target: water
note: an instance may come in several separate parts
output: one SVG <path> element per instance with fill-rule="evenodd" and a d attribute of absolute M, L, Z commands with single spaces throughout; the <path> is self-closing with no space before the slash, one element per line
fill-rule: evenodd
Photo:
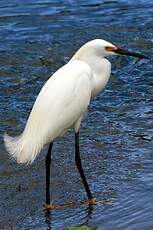
<path fill-rule="evenodd" d="M 90 226 L 97 226 L 97 230 L 153 230 L 153 221 L 152 217 L 153 209 L 153 155 L 152 151 L 153 139 L 153 86 L 152 61 L 144 60 L 137 62 L 133 57 L 112 58 L 113 66 L 112 76 L 106 90 L 93 101 L 89 109 L 90 112 L 82 124 L 81 135 L 81 145 L 82 159 L 86 174 L 92 190 L 97 200 L 102 202 L 91 209 L 85 204 L 79 203 L 86 200 L 86 195 L 78 174 L 74 161 L 73 132 L 71 131 L 54 146 L 51 188 L 52 192 L 52 199 L 55 204 L 61 204 L 69 202 L 75 203 L 72 207 L 54 210 L 50 213 L 45 213 L 42 209 L 45 193 L 45 170 L 44 166 L 45 150 L 36 160 L 32 166 L 20 166 L 10 160 L 4 148 L 2 138 L 3 133 L 7 131 L 12 135 L 17 135 L 22 131 L 31 108 L 40 89 L 53 72 L 63 65 L 82 44 L 93 38 L 102 38 L 124 47 L 129 47 L 133 50 L 139 51 L 153 58 L 153 5 L 152 0 L 127 1 L 121 0 L 104 1 L 92 0 L 88 1 L 60 0 L 54 1 L 42 0 L 1 0 L 0 11 L 0 87 L 1 137 L 0 141 L 1 149 L 0 159 L 1 189 L 0 195 L 1 199 L 1 222 L 0 229 L 13 229 L 17 230 L 40 229 L 64 230 L 71 226 L 83 224 Z"/>

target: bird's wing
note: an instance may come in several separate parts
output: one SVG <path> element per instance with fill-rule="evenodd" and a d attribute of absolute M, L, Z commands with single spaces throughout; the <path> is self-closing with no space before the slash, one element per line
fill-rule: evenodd
<path fill-rule="evenodd" d="M 18 163 L 28 163 L 33 161 L 45 144 L 46 144 L 53 140 L 57 137 L 62 135 L 68 128 L 78 125 L 80 118 L 86 110 L 90 101 L 91 95 L 91 78 L 92 76 L 90 68 L 88 65 L 81 61 L 71 61 L 56 72 L 46 83 L 40 92 L 35 102 L 32 110 L 29 117 L 25 128 L 23 132 L 20 136 L 15 137 L 11 137 L 6 134 L 4 136 L 5 145 L 9 153 L 15 158 L 16 158 Z"/>
<path fill-rule="evenodd" d="M 85 63 L 79 60 L 70 62 L 58 70 L 46 83 L 40 92 L 37 98 L 30 115 L 25 129 L 29 136 L 33 135 L 33 138 L 38 138 L 45 144 L 64 133 L 68 128 L 72 127 L 83 114 L 87 109 L 91 96 L 91 70 L 89 66 Z"/>

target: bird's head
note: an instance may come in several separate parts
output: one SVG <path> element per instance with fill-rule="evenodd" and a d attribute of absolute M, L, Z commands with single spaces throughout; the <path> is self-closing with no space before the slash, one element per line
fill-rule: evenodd
<path fill-rule="evenodd" d="M 104 40 L 100 39 L 95 39 L 91 41 L 90 41 L 84 45 L 86 49 L 87 52 L 95 55 L 101 57 L 106 57 L 112 55 L 127 55 L 143 59 L 143 58 L 148 59 L 147 57 L 139 53 L 134 52 L 120 48 L 119 47 Z"/>

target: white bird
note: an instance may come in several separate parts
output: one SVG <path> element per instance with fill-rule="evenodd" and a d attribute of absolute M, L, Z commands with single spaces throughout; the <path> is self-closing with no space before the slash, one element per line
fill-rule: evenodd
<path fill-rule="evenodd" d="M 50 175 L 51 153 L 52 146 L 55 139 L 64 135 L 69 128 L 74 128 L 75 132 L 75 161 L 84 185 L 88 198 L 88 204 L 94 204 L 95 202 L 84 174 L 81 162 L 79 150 L 79 135 L 80 125 L 86 111 L 91 100 L 104 89 L 110 77 L 111 71 L 111 64 L 105 57 L 112 55 L 122 54 L 129 55 L 141 58 L 146 58 L 144 55 L 124 50 L 102 39 L 96 39 L 88 42 L 79 49 L 70 60 L 70 61 L 54 73 L 45 84 L 41 90 L 34 104 L 24 130 L 22 134 L 16 137 L 11 137 L 4 133 L 4 140 L 7 151 L 16 159 L 18 163 L 32 163 L 36 157 L 46 144 L 49 144 L 49 148 L 46 157 L 46 201 L 45 205 L 46 209 L 50 209 L 54 207 L 50 202 Z"/>

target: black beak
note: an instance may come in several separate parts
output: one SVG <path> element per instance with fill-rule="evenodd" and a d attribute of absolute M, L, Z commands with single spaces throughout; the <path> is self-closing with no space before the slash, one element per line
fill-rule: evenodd
<path fill-rule="evenodd" d="M 116 48 L 118 49 L 114 50 L 114 52 L 122 55 L 127 55 L 135 57 L 142 59 L 149 59 L 149 58 L 139 53 L 134 52 L 126 50 L 120 48 Z"/>

